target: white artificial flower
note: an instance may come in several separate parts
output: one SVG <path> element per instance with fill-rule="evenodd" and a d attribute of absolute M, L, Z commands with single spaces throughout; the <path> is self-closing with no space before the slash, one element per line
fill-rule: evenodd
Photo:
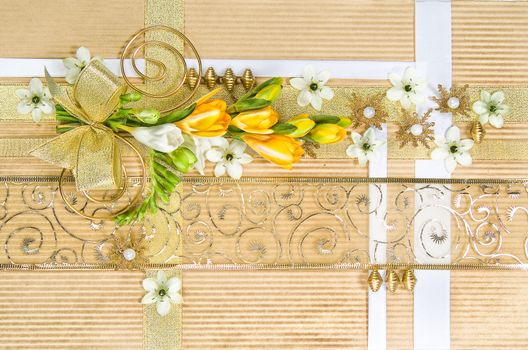
<path fill-rule="evenodd" d="M 197 159 L 196 164 L 195 162 L 194 167 L 203 177 L 205 174 L 205 170 L 206 154 L 212 147 L 222 145 L 223 139 L 222 137 L 204 137 L 192 136 L 185 134 L 183 135 L 185 142 L 184 140 L 183 146 L 191 150 L 195 155 Z"/>
<path fill-rule="evenodd" d="M 206 153 L 206 156 L 209 161 L 217 163 L 214 170 L 215 177 L 223 176 L 227 172 L 230 177 L 234 179 L 240 179 L 243 172 L 243 165 L 248 164 L 254 159 L 251 156 L 245 153 L 246 145 L 244 142 L 237 140 L 232 140 L 230 144 L 225 138 L 222 138 L 221 144 L 213 147 Z"/>
<path fill-rule="evenodd" d="M 53 114 L 55 111 L 55 107 L 51 99 L 51 94 L 48 87 L 44 87 L 39 78 L 34 78 L 30 81 L 28 89 L 17 89 L 15 93 L 21 100 L 17 107 L 17 112 L 21 114 L 31 114 L 34 121 L 38 123 L 41 119 L 41 113 L 48 114 Z"/>
<path fill-rule="evenodd" d="M 318 111 L 321 110 L 322 104 L 322 99 L 331 100 L 334 96 L 333 90 L 325 85 L 330 78 L 330 74 L 327 70 L 316 73 L 314 69 L 311 65 L 307 65 L 304 70 L 303 78 L 294 78 L 290 79 L 290 85 L 296 89 L 301 91 L 297 99 L 298 105 L 303 107 L 309 104 Z"/>
<path fill-rule="evenodd" d="M 178 127 L 171 123 L 167 123 L 161 125 L 149 127 L 134 127 L 136 128 L 121 127 L 125 130 L 131 133 L 136 140 L 149 147 L 160 152 L 169 153 L 177 149 L 184 141 L 181 130 Z"/>
<path fill-rule="evenodd" d="M 502 128 L 504 121 L 503 117 L 511 111 L 510 107 L 503 103 L 505 98 L 505 94 L 501 91 L 497 91 L 492 94 L 491 95 L 488 91 L 482 90 L 480 94 L 480 100 L 475 102 L 472 107 L 475 113 L 479 114 L 479 120 L 482 125 L 489 123 L 496 128 Z"/>
<path fill-rule="evenodd" d="M 66 74 L 65 79 L 69 84 L 74 84 L 76 81 L 81 71 L 91 60 L 91 56 L 89 50 L 85 47 L 79 47 L 76 52 L 76 58 L 72 57 L 67 58 L 63 59 L 63 63 L 67 70 Z M 95 57 L 92 59 L 101 60 L 99 57 Z"/>
<path fill-rule="evenodd" d="M 460 140 L 460 131 L 458 127 L 452 125 L 446 132 L 446 137 L 435 137 L 435 144 L 438 146 L 431 152 L 431 158 L 434 160 L 444 160 L 445 167 L 448 173 L 452 173 L 456 167 L 457 163 L 463 166 L 468 166 L 472 164 L 472 159 L 469 150 L 474 146 L 474 141 L 470 139 Z"/>
<path fill-rule="evenodd" d="M 409 66 L 404 72 L 403 76 L 393 72 L 389 74 L 389 79 L 392 85 L 392 87 L 386 92 L 387 98 L 391 101 L 400 101 L 400 103 L 405 109 L 409 109 L 413 104 L 418 105 L 426 101 L 427 89 L 427 81 L 423 77 L 419 76 L 415 68 Z"/>
<path fill-rule="evenodd" d="M 180 304 L 184 302 L 180 292 L 182 285 L 181 279 L 177 277 L 173 277 L 167 280 L 166 274 L 162 271 L 158 271 L 156 278 L 145 278 L 141 284 L 147 293 L 145 295 L 142 299 L 142 304 L 151 304 L 156 303 L 156 308 L 157 312 L 160 316 L 164 316 L 168 314 L 170 310 L 171 304 Z"/>
<path fill-rule="evenodd" d="M 375 162 L 379 157 L 378 148 L 384 144 L 384 141 L 376 139 L 375 131 L 370 127 L 364 134 L 363 136 L 356 132 L 352 132 L 351 136 L 353 143 L 346 149 L 346 153 L 349 157 L 354 158 L 358 158 L 359 166 L 365 166 L 368 161 Z"/>

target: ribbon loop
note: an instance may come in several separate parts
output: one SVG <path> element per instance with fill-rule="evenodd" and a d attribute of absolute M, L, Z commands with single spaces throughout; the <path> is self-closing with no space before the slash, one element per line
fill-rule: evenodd
<path fill-rule="evenodd" d="M 113 112 L 118 105 L 120 95 L 126 92 L 127 86 L 109 71 L 100 61 L 94 60 L 83 69 L 73 88 L 73 99 L 65 89 L 55 83 L 46 70 L 45 73 L 50 91 L 55 101 L 71 114 L 86 124 L 60 135 L 31 151 L 30 154 L 57 166 L 71 170 L 74 175 L 77 189 L 82 191 L 97 189 L 116 189 L 122 187 L 123 179 L 120 152 L 113 131 L 102 124 Z"/>

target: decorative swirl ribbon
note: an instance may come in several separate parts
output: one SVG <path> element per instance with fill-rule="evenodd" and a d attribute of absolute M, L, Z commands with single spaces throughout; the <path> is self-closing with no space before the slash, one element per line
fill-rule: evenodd
<path fill-rule="evenodd" d="M 67 111 L 85 124 L 54 138 L 33 150 L 29 153 L 56 166 L 72 170 L 75 180 L 77 189 L 83 191 L 94 189 L 116 189 L 122 187 L 123 179 L 120 153 L 116 140 L 116 136 L 111 129 L 103 125 L 104 121 L 109 117 L 118 105 L 120 95 L 126 92 L 127 85 L 114 75 L 100 61 L 94 60 L 81 71 L 80 75 L 73 88 L 73 97 L 53 80 L 47 71 L 45 72 L 47 83 L 54 100 Z"/>

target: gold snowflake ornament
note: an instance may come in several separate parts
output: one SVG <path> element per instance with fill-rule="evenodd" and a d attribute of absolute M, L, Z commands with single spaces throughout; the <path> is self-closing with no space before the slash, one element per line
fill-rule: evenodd
<path fill-rule="evenodd" d="M 383 123 L 387 121 L 388 114 L 382 103 L 385 95 L 383 93 L 368 97 L 365 97 L 352 93 L 352 100 L 350 104 L 351 112 L 350 116 L 353 122 L 353 127 L 355 128 L 361 125 L 364 125 L 368 127 L 374 126 L 379 129 L 381 129 Z"/>
<path fill-rule="evenodd" d="M 110 241 L 111 249 L 108 256 L 110 264 L 123 268 L 131 269 L 138 268 L 142 265 L 148 263 L 148 259 L 146 256 L 148 247 L 143 234 L 132 229 L 127 232 L 116 232 Z"/>
<path fill-rule="evenodd" d="M 439 84 L 438 89 L 439 96 L 434 96 L 430 99 L 439 105 L 435 110 L 441 113 L 452 113 L 453 115 L 457 115 L 461 117 L 470 117 L 471 109 L 470 98 L 467 92 L 468 84 L 461 87 L 456 86 L 452 86 L 449 90 Z"/>
<path fill-rule="evenodd" d="M 434 140 L 434 122 L 429 121 L 433 109 L 429 109 L 421 118 L 417 113 L 404 110 L 402 110 L 403 118 L 398 122 L 399 128 L 396 134 L 396 140 L 400 141 L 399 147 L 401 148 L 410 143 L 416 148 L 420 144 L 429 149 L 429 142 Z"/>

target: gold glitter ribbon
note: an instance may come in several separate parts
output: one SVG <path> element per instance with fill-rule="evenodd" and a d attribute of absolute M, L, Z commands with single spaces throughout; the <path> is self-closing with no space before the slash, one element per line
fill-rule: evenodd
<path fill-rule="evenodd" d="M 31 151 L 30 154 L 57 166 L 72 170 L 78 190 L 101 189 L 114 189 L 120 187 L 123 181 L 123 177 L 121 169 L 121 159 L 118 146 L 113 131 L 102 124 L 112 113 L 118 104 L 120 95 L 126 91 L 126 85 L 116 77 L 98 60 L 94 60 L 83 69 L 73 89 L 73 98 L 46 73 L 47 82 L 54 100 L 67 111 L 86 124 L 58 136 Z"/>
<path fill-rule="evenodd" d="M 181 349 L 182 327 L 182 305 L 172 305 L 172 309 L 169 315 L 161 317 L 156 313 L 155 308 L 144 306 L 144 322 L 143 331 L 144 349 L 158 350 Z M 145 26 L 160 25 L 165 25 L 176 29 L 183 33 L 184 29 L 184 4 L 183 0 L 147 0 L 145 8 Z M 183 52 L 183 44 L 180 40 L 171 41 L 167 34 L 162 32 L 148 33 L 145 38 L 147 41 L 156 40 L 160 40 L 171 43 L 173 47 Z M 162 110 L 174 103 L 174 99 L 182 98 L 178 93 L 175 97 L 158 100 L 145 98 L 144 102 L 150 106 L 154 106 Z M 164 52 L 155 47 L 149 47 L 145 53 L 145 58 L 163 61 L 164 57 Z M 147 90 L 158 89 L 161 82 L 147 81 Z M 180 234 L 180 240 L 178 244 L 178 255 L 182 255 L 183 246 Z M 172 271 L 170 275 L 180 277 L 184 284 L 181 271 Z M 183 189 L 181 185 L 175 189 L 181 194 Z M 152 69 L 151 65 L 147 63 L 147 74 Z M 179 198 L 170 200 L 172 201 L 179 200 L 180 196 L 172 196 Z M 183 224 L 180 219 L 178 224 Z M 178 206 L 181 203 L 173 203 Z"/>

